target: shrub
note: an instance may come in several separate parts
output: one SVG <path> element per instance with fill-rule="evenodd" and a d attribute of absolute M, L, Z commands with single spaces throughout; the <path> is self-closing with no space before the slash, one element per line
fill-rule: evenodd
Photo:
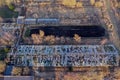
<path fill-rule="evenodd" d="M 10 10 L 14 11 L 15 7 L 13 4 L 9 4 L 8 6 Z"/>

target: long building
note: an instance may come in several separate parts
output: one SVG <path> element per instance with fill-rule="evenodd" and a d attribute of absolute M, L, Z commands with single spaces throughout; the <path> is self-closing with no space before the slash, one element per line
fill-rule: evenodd
<path fill-rule="evenodd" d="M 119 57 L 118 52 L 114 45 L 19 45 L 19 46 L 16 51 L 15 54 L 11 53 L 11 57 L 13 57 L 13 59 L 11 60 L 13 64 L 23 66 L 43 66 L 41 67 L 47 66 L 62 67 L 73 66 L 77 67 L 84 66 L 110 66 L 115 65 L 113 66 L 118 66 L 119 62 Z"/>

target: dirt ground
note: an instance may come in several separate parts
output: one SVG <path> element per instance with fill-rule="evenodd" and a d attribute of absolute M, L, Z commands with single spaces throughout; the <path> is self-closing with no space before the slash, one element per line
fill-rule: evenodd
<path fill-rule="evenodd" d="M 68 71 L 60 71 L 46 72 L 35 72 L 35 80 L 120 80 L 120 67 L 104 67 L 100 68 L 99 67 L 95 68 L 87 68 L 85 72 L 85 68 L 83 68 L 83 71 L 81 67 L 80 69 L 82 70 L 76 71 L 70 71 L 72 72 Z"/>

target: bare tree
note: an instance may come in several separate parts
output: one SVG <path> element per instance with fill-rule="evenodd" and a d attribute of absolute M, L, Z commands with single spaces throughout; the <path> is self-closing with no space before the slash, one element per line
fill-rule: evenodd
<path fill-rule="evenodd" d="M 3 73 L 5 70 L 6 65 L 5 62 L 0 61 L 0 73 Z"/>
<path fill-rule="evenodd" d="M 81 38 L 78 34 L 74 34 L 74 37 L 73 37 L 76 42 L 80 43 L 81 42 Z"/>
<path fill-rule="evenodd" d="M 61 37 L 60 38 L 61 43 L 65 43 L 65 39 L 63 36 Z"/>
<path fill-rule="evenodd" d="M 55 43 L 55 36 L 51 35 L 50 36 L 50 43 L 53 44 Z"/>
<path fill-rule="evenodd" d="M 40 30 L 39 33 L 41 38 L 43 38 L 45 34 L 44 31 Z"/>
<path fill-rule="evenodd" d="M 14 67 L 12 71 L 12 75 L 16 75 L 14 76 L 19 75 L 20 77 L 22 70 L 22 68 L 18 67 Z"/>

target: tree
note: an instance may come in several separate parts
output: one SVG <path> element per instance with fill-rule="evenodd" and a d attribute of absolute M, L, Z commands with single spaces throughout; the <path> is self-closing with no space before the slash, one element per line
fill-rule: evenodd
<path fill-rule="evenodd" d="M 76 0 L 62 0 L 62 4 L 66 6 L 73 7 L 76 5 Z"/>
<path fill-rule="evenodd" d="M 105 38 L 101 40 L 100 43 L 102 45 L 106 44 L 108 41 L 109 40 Z"/>
<path fill-rule="evenodd" d="M 20 76 L 22 71 L 22 68 L 18 67 L 14 67 L 12 71 L 12 75 L 16 76 Z"/>
<path fill-rule="evenodd" d="M 70 43 L 72 43 L 72 40 L 68 37 L 65 38 L 67 44 Z"/>
<path fill-rule="evenodd" d="M 46 36 L 44 40 L 47 42 L 49 42 L 50 38 L 50 36 Z"/>
<path fill-rule="evenodd" d="M 51 35 L 47 36 L 44 38 L 44 41 L 48 42 L 46 43 L 54 44 L 56 40 L 55 36 Z"/>
<path fill-rule="evenodd" d="M 4 72 L 5 70 L 6 65 L 5 62 L 1 61 L 0 62 L 0 74 Z"/>
<path fill-rule="evenodd" d="M 11 2 L 8 6 L 10 10 L 14 11 L 15 7 Z"/>
<path fill-rule="evenodd" d="M 59 37 L 55 37 L 55 40 L 58 44 L 60 42 L 60 38 Z"/>
<path fill-rule="evenodd" d="M 74 34 L 74 37 L 73 37 L 76 42 L 81 42 L 81 38 L 78 34 Z"/>
<path fill-rule="evenodd" d="M 120 68 L 116 68 L 114 72 L 114 77 L 118 80 L 120 79 Z"/>
<path fill-rule="evenodd" d="M 83 7 L 83 6 L 82 2 L 77 2 L 76 7 Z"/>
<path fill-rule="evenodd" d="M 50 36 L 50 43 L 53 44 L 55 43 L 55 36 L 51 35 Z"/>
<path fill-rule="evenodd" d="M 91 5 L 94 5 L 95 4 L 95 0 L 90 0 Z"/>
<path fill-rule="evenodd" d="M 39 33 L 41 38 L 43 38 L 45 34 L 44 31 L 40 30 Z"/>
<path fill-rule="evenodd" d="M 9 49 L 8 48 L 4 48 L 0 50 L 0 60 L 4 60 L 7 56 L 7 54 L 9 51 Z"/>
<path fill-rule="evenodd" d="M 7 6 L 8 5 L 15 2 L 14 1 L 14 0 L 4 0 Z"/>
<path fill-rule="evenodd" d="M 4 48 L 4 52 L 7 53 L 11 50 L 8 48 Z"/>
<path fill-rule="evenodd" d="M 65 43 L 65 39 L 63 36 L 61 37 L 60 38 L 61 43 Z"/>
<path fill-rule="evenodd" d="M 25 37 L 29 37 L 30 33 L 30 29 L 27 28 L 25 32 Z"/>
<path fill-rule="evenodd" d="M 120 8 L 120 2 L 119 2 L 115 4 L 115 7 Z"/>

